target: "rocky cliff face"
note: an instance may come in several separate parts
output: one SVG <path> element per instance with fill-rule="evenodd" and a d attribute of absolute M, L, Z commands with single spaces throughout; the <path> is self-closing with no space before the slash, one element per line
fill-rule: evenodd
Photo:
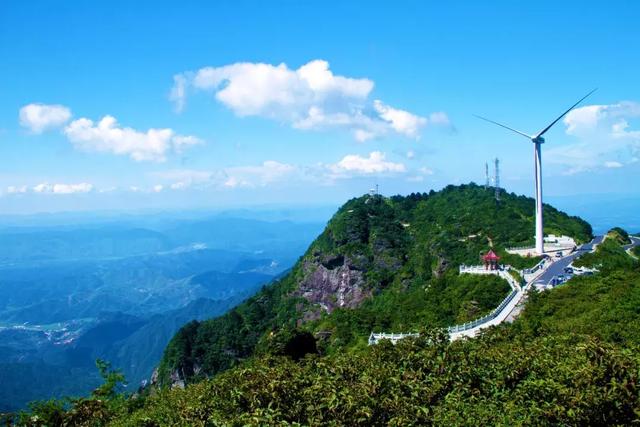
<path fill-rule="evenodd" d="M 371 291 L 367 289 L 363 272 L 356 262 L 345 256 L 339 255 L 323 259 L 319 256 L 304 261 L 303 268 L 305 278 L 300 283 L 295 295 L 304 297 L 313 307 L 303 313 L 303 321 L 318 319 L 322 311 L 330 313 L 337 308 L 355 308 L 365 299 L 371 296 Z"/>

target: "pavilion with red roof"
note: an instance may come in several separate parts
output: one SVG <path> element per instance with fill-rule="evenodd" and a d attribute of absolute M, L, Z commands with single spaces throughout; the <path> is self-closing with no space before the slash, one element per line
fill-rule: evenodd
<path fill-rule="evenodd" d="M 492 270 L 497 270 L 498 268 L 498 262 L 500 258 L 494 251 L 490 249 L 486 254 L 482 256 L 483 261 L 485 266 L 485 269 Z"/>

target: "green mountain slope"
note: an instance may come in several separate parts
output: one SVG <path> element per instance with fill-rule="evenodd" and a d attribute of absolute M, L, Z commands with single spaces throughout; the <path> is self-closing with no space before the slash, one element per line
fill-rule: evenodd
<path fill-rule="evenodd" d="M 167 347 L 159 369 L 161 383 L 168 384 L 171 379 L 209 376 L 229 368 L 257 352 L 271 351 L 281 333 L 288 337 L 294 329 L 317 334 L 321 351 L 329 353 L 344 346 L 363 345 L 367 334 L 374 329 L 400 331 L 447 325 L 472 319 L 489 311 L 508 293 L 508 285 L 500 279 L 457 276 L 457 266 L 462 263 L 477 264 L 479 255 L 491 245 L 503 255 L 505 247 L 528 244 L 533 228 L 534 203 L 532 199 L 504 193 L 500 203 L 495 202 L 492 192 L 472 184 L 448 187 L 439 192 L 387 198 L 366 196 L 350 200 L 338 210 L 325 229 L 287 276 L 269 286 L 224 316 L 203 322 L 193 322 L 179 331 Z M 591 227 L 585 222 L 545 205 L 546 232 L 573 236 L 578 242 L 591 239 Z M 507 256 L 507 261 L 521 268 L 538 260 Z"/>
<path fill-rule="evenodd" d="M 550 291 L 531 294 L 520 318 L 490 329 L 474 339 L 451 341 L 441 328 L 422 328 L 420 337 L 402 340 L 396 346 L 386 341 L 374 346 L 359 345 L 347 339 L 336 347 L 344 351 L 331 351 L 331 346 L 325 347 L 326 354 L 308 354 L 302 358 L 287 352 L 287 344 L 294 340 L 299 347 L 310 344 L 304 337 L 319 329 L 334 337 L 339 331 L 318 328 L 341 324 L 336 317 L 368 310 L 375 316 L 400 312 L 388 306 L 388 293 L 403 295 L 401 311 L 424 315 L 448 306 L 440 301 L 430 305 L 406 282 L 407 258 L 391 281 L 353 308 L 336 308 L 314 320 L 301 321 L 312 305 L 295 296 L 295 280 L 305 281 L 309 275 L 293 272 L 237 308 L 233 317 L 226 316 L 201 323 L 191 323 L 177 334 L 170 348 L 183 350 L 183 357 L 192 359 L 195 373 L 203 370 L 197 349 L 204 339 L 217 338 L 228 350 L 250 336 L 247 329 L 238 329 L 232 322 L 261 322 L 269 328 L 258 339 L 251 357 L 219 374 L 193 382 L 185 388 L 164 388 L 127 399 L 122 395 L 99 393 L 117 384 L 109 381 L 88 398 L 74 401 L 68 410 L 55 401 L 40 406 L 20 419 L 35 425 L 99 425 L 122 426 L 204 425 L 337 425 L 368 426 L 399 425 L 633 425 L 640 415 L 640 264 L 624 251 L 615 229 L 584 264 L 607 266 L 591 277 L 577 277 Z M 426 294 L 434 287 L 451 302 L 461 295 L 449 289 L 477 292 L 477 301 L 487 292 L 487 282 L 465 283 L 469 276 L 456 276 L 446 251 L 437 256 L 446 260 L 448 268 L 439 271 L 437 262 L 422 290 Z M 279 320 L 291 324 L 292 312 L 298 330 L 270 326 Z M 216 334 L 208 325 L 229 327 Z M 259 314 L 258 307 L 271 308 Z M 499 289 L 497 281 L 489 289 Z"/>
<path fill-rule="evenodd" d="M 417 425 L 634 425 L 640 415 L 640 337 L 638 333 L 640 290 L 640 268 L 634 264 L 584 278 L 576 278 L 555 289 L 531 296 L 522 315 L 513 323 L 490 329 L 475 339 L 449 342 L 448 337 L 439 330 L 424 330 L 420 338 L 403 340 L 394 346 L 388 342 L 322 356 L 310 355 L 300 360 L 272 355 L 257 357 L 216 376 L 181 388 L 165 389 L 145 397 L 123 401 L 116 398 L 106 403 L 90 399 L 76 403 L 71 411 L 37 411 L 40 420 L 59 419 L 69 423 L 102 424 L 117 426 L 208 425 L 346 425 L 354 426 Z"/>

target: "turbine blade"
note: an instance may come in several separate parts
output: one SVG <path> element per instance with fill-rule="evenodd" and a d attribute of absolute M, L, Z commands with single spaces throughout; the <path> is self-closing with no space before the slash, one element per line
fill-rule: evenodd
<path fill-rule="evenodd" d="M 598 88 L 594 89 L 578 101 L 567 110 L 550 124 L 536 135 L 535 138 L 542 136 L 545 133 L 554 125 L 573 109 L 585 99 L 597 90 L 597 89 Z"/>
<path fill-rule="evenodd" d="M 507 126 L 489 119 L 474 114 L 474 116 L 485 121 L 489 122 L 504 128 L 510 130 L 527 138 L 528 139 L 532 139 L 532 136 L 520 131 Z"/>

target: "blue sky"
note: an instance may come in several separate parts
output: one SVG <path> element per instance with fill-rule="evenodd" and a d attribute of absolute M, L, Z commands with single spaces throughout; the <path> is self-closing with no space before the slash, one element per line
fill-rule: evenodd
<path fill-rule="evenodd" d="M 308 204 L 339 203 L 379 183 L 384 194 L 424 191 L 450 184 L 484 180 L 484 163 L 497 156 L 501 159 L 503 187 L 519 193 L 533 194 L 533 148 L 527 140 L 474 118 L 478 113 L 533 134 L 595 86 L 600 90 L 547 134 L 543 151 L 545 195 L 554 196 L 610 193 L 636 195 L 640 165 L 640 114 L 638 2 L 628 1 L 592 2 L 398 2 L 204 2 L 120 1 L 100 2 L 4 1 L 0 6 L 0 191 L 0 213 L 69 210 L 220 207 L 268 204 Z"/>

